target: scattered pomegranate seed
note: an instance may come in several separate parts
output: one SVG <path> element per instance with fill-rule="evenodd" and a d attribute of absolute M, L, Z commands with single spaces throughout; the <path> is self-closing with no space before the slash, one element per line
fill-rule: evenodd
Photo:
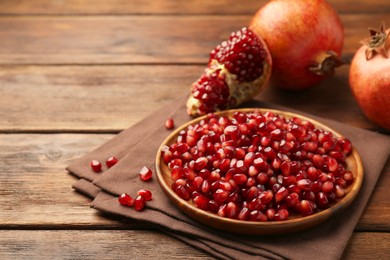
<path fill-rule="evenodd" d="M 134 201 L 133 205 L 135 210 L 140 211 L 144 209 L 142 208 L 144 208 L 146 204 L 146 200 L 141 196 L 139 194 L 139 197 L 138 195 Z"/>
<path fill-rule="evenodd" d="M 354 180 L 354 174 L 346 169 L 346 157 L 352 150 L 352 145 L 348 139 L 336 139 L 330 132 L 315 128 L 310 122 L 296 118 L 288 119 L 270 112 L 262 113 L 257 111 L 249 113 L 236 112 L 231 118 L 209 114 L 206 119 L 180 132 L 176 143 L 162 147 L 161 154 L 164 162 L 169 166 L 173 182 L 172 189 L 180 198 L 193 201 L 198 208 L 212 212 L 219 216 L 250 221 L 283 221 L 294 215 L 308 216 L 331 206 L 345 195 L 345 190 Z M 145 167 L 145 172 L 152 172 Z"/>
<path fill-rule="evenodd" d="M 166 129 L 170 129 L 169 130 L 174 128 L 174 120 L 171 118 L 170 118 L 166 120 L 165 125 Z"/>
<path fill-rule="evenodd" d="M 118 159 L 114 157 L 109 157 L 106 162 L 107 167 L 110 168 L 115 165 L 118 161 Z"/>
<path fill-rule="evenodd" d="M 148 167 L 144 166 L 139 173 L 139 175 L 141 179 L 141 180 L 146 181 L 150 180 L 152 177 L 152 172 Z"/>
<path fill-rule="evenodd" d="M 122 193 L 119 197 L 118 199 L 119 203 L 125 206 L 131 206 L 129 207 L 133 206 L 134 202 L 134 200 L 131 196 L 126 193 Z"/>
<path fill-rule="evenodd" d="M 143 197 L 146 201 L 148 201 L 152 200 L 152 195 L 151 191 L 144 189 L 142 189 L 137 192 L 138 195 Z"/>
<path fill-rule="evenodd" d="M 92 160 L 90 164 L 90 165 L 94 172 L 101 172 L 102 168 L 102 166 L 100 162 L 96 160 Z"/>

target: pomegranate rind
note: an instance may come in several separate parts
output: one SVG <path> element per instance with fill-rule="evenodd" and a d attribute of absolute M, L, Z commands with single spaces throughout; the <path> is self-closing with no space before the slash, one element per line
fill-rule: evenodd
<path fill-rule="evenodd" d="M 248 82 L 238 80 L 238 76 L 232 73 L 226 68 L 224 64 L 219 63 L 219 61 L 215 59 L 211 59 L 204 73 L 210 75 L 218 71 L 219 77 L 224 79 L 229 89 L 229 96 L 227 99 L 225 109 L 234 108 L 254 97 L 267 87 L 270 79 L 272 67 L 272 60 L 269 49 L 265 41 L 258 35 L 254 35 L 257 39 L 265 55 L 262 65 L 262 74 L 257 78 L 252 81 Z M 205 112 L 200 110 L 202 102 L 191 94 L 186 104 L 188 114 L 194 117 L 206 114 Z M 222 111 L 217 108 L 213 111 L 208 112 L 215 112 Z M 193 89 L 196 83 L 195 81 L 190 89 Z"/>

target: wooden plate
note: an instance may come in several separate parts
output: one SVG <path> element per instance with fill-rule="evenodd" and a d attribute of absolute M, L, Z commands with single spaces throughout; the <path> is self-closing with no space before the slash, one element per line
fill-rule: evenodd
<path fill-rule="evenodd" d="M 179 127 L 166 138 L 157 152 L 156 161 L 156 170 L 158 182 L 165 193 L 174 204 L 181 210 L 190 217 L 208 226 L 224 231 L 243 234 L 277 234 L 294 232 L 312 227 L 317 225 L 348 207 L 357 195 L 361 187 L 363 178 L 363 167 L 361 159 L 355 147 L 346 160 L 347 164 L 347 169 L 353 173 L 355 178 L 353 183 L 345 190 L 346 194 L 342 199 L 331 206 L 331 207 L 306 217 L 298 216 L 290 216 L 289 220 L 281 221 L 255 222 L 224 218 L 210 212 L 202 210 L 196 207 L 191 200 L 187 201 L 180 198 L 171 188 L 172 181 L 169 168 L 164 162 L 161 157 L 161 148 L 165 145 L 169 145 L 175 142 L 180 131 L 188 127 L 189 125 L 195 124 L 206 117 L 199 117 Z M 270 111 L 288 118 L 295 117 L 310 121 L 317 127 L 332 132 L 334 136 L 339 137 L 342 135 L 332 129 L 312 119 L 293 113 L 283 111 L 268 109 L 256 109 L 262 112 Z M 236 109 L 217 113 L 217 115 L 231 117 L 236 111 L 247 112 L 253 112 L 255 109 Z"/>

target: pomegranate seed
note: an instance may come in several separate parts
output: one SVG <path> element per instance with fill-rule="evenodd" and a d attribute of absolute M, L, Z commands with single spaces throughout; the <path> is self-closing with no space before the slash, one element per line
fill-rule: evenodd
<path fill-rule="evenodd" d="M 302 190 L 307 190 L 307 191 L 311 190 L 312 186 L 312 182 L 308 179 L 302 179 L 298 181 L 297 182 L 297 187 Z"/>
<path fill-rule="evenodd" d="M 249 217 L 250 212 L 248 208 L 244 207 L 243 207 L 239 213 L 238 215 L 238 219 L 241 220 L 247 220 Z"/>
<path fill-rule="evenodd" d="M 332 192 L 334 188 L 334 184 L 331 181 L 327 181 L 323 183 L 322 187 L 322 191 L 326 193 L 328 193 Z"/>
<path fill-rule="evenodd" d="M 144 181 L 147 181 L 151 179 L 152 177 L 152 172 L 148 167 L 144 166 L 139 173 L 140 179 Z"/>
<path fill-rule="evenodd" d="M 340 198 L 344 196 L 345 194 L 345 192 L 343 188 L 339 185 L 335 185 L 335 194 L 337 198 Z"/>
<path fill-rule="evenodd" d="M 353 172 L 347 171 L 343 174 L 343 179 L 349 184 L 353 182 L 354 178 L 354 175 L 351 173 Z"/>
<path fill-rule="evenodd" d="M 134 203 L 133 205 L 135 210 L 140 211 L 144 209 L 142 208 L 144 208 L 146 204 L 146 200 L 141 196 L 137 196 L 135 200 L 134 199 Z"/>
<path fill-rule="evenodd" d="M 145 201 L 148 201 L 152 200 L 152 194 L 150 190 L 142 189 L 138 191 L 137 194 L 145 199 Z"/>
<path fill-rule="evenodd" d="M 276 213 L 275 209 L 271 208 L 270 208 L 266 210 L 266 215 L 269 220 L 273 220 L 275 216 L 275 212 Z"/>
<path fill-rule="evenodd" d="M 262 212 L 257 210 L 254 210 L 250 212 L 249 217 L 251 221 L 256 221 L 263 222 L 268 220 L 267 216 L 263 213 Z"/>
<path fill-rule="evenodd" d="M 303 200 L 300 202 L 300 206 L 299 209 L 302 216 L 308 216 L 313 214 L 314 212 L 314 210 L 312 204 L 307 200 Z"/>
<path fill-rule="evenodd" d="M 272 191 L 269 190 L 267 191 L 262 192 L 259 196 L 259 198 L 262 204 L 267 204 L 271 202 L 273 198 L 274 195 L 273 195 Z"/>
<path fill-rule="evenodd" d="M 352 145 L 349 139 L 341 139 L 340 141 L 339 139 L 339 144 L 344 154 L 350 154 L 352 151 Z"/>
<path fill-rule="evenodd" d="M 202 195 L 201 195 L 199 196 L 198 196 L 193 200 L 196 206 L 201 209 L 204 210 L 208 210 L 209 202 L 210 200 L 206 197 Z"/>
<path fill-rule="evenodd" d="M 329 203 L 328 199 L 325 193 L 323 192 L 318 192 L 316 196 L 317 198 L 317 203 L 320 208 L 324 208 L 328 207 Z"/>
<path fill-rule="evenodd" d="M 126 206 L 131 206 L 129 207 L 133 206 L 134 200 L 131 196 L 126 193 L 122 193 L 119 197 L 118 200 L 120 204 Z"/>
<path fill-rule="evenodd" d="M 278 203 L 282 201 L 283 199 L 287 197 L 289 193 L 287 189 L 285 187 L 281 187 L 277 192 L 275 195 L 275 202 Z"/>
<path fill-rule="evenodd" d="M 277 211 L 274 216 L 274 220 L 281 221 L 288 219 L 289 215 L 289 211 L 286 209 L 281 209 Z"/>
<path fill-rule="evenodd" d="M 115 165 L 118 161 L 118 159 L 114 157 L 109 157 L 106 162 L 106 166 L 109 168 L 110 168 Z"/>
<path fill-rule="evenodd" d="M 354 181 L 353 173 L 345 169 L 346 154 L 341 146 L 345 144 L 347 153 L 349 142 L 337 139 L 329 132 L 315 128 L 311 123 L 297 118 L 286 119 L 273 113 L 252 112 L 254 113 L 235 113 L 232 119 L 209 114 L 205 119 L 179 132 L 176 142 L 161 149 L 161 156 L 169 168 L 173 180 L 172 189 L 180 198 L 187 200 L 191 199 L 198 208 L 212 212 L 220 216 L 242 220 L 259 221 L 273 220 L 278 221 L 288 219 L 289 215 L 297 213 L 303 216 L 314 214 L 317 210 L 317 206 L 321 210 L 330 206 L 345 195 L 347 187 Z"/>
<path fill-rule="evenodd" d="M 208 160 L 206 157 L 202 157 L 198 158 L 195 162 L 195 166 L 194 164 L 195 170 L 199 170 L 197 171 L 201 170 L 207 166 Z"/>
<path fill-rule="evenodd" d="M 166 120 L 165 125 L 166 129 L 170 129 L 169 130 L 174 128 L 174 120 L 171 118 L 170 118 Z"/>
<path fill-rule="evenodd" d="M 100 162 L 96 160 L 92 160 L 90 164 L 90 165 L 94 172 L 101 172 L 102 168 L 102 166 Z"/>
<path fill-rule="evenodd" d="M 237 205 L 233 202 L 229 202 L 226 207 L 226 214 L 228 218 L 234 218 L 236 217 L 238 213 L 238 209 Z"/>
<path fill-rule="evenodd" d="M 190 198 L 190 194 L 186 188 L 182 185 L 178 185 L 174 190 L 179 197 L 185 200 L 188 200 Z"/>
<path fill-rule="evenodd" d="M 214 200 L 217 202 L 222 203 L 228 198 L 229 194 L 228 192 L 222 189 L 217 189 L 213 195 Z"/>

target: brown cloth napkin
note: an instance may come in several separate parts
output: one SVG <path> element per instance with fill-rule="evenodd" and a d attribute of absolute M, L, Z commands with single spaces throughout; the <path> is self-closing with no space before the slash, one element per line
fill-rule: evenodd
<path fill-rule="evenodd" d="M 145 165 L 154 169 L 154 160 L 158 147 L 169 133 L 162 124 L 169 115 L 174 118 L 177 126 L 189 120 L 184 107 L 184 98 L 180 98 L 171 104 L 151 115 L 138 124 L 124 131 L 116 137 L 99 148 L 72 163 L 67 169 L 75 175 L 86 180 L 81 180 L 74 185 L 75 189 L 92 197 L 96 197 L 92 204 L 94 208 L 110 213 L 122 215 L 132 219 L 148 221 L 154 224 L 163 231 L 190 245 L 200 249 L 218 258 L 231 259 L 240 259 L 249 255 L 264 258 L 278 259 L 282 258 L 301 259 L 311 259 L 319 255 L 325 259 L 331 259 L 340 258 L 361 215 L 390 152 L 390 138 L 368 131 L 310 115 L 307 115 L 335 129 L 350 139 L 361 155 L 365 169 L 365 174 L 362 189 L 354 203 L 345 211 L 312 229 L 294 234 L 273 236 L 246 236 L 226 233 L 209 228 L 192 220 L 175 208 L 163 193 L 155 179 L 146 183 L 139 180 L 138 171 Z M 126 192 L 133 195 L 141 188 L 150 189 L 153 193 L 153 200 L 149 202 L 147 208 L 142 212 L 137 212 L 133 209 L 121 206 L 117 201 L 117 195 Z M 96 159 L 103 161 L 113 155 L 120 159 L 119 163 L 102 173 L 93 173 L 89 166 L 90 159 Z M 256 107 L 265 107 L 286 110 L 292 110 L 259 101 L 253 101 L 245 106 Z M 94 185 L 87 181 L 93 181 Z"/>

